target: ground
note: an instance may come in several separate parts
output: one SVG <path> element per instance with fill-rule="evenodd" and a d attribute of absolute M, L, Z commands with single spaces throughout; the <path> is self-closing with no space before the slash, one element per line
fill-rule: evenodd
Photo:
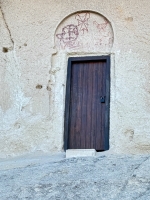
<path fill-rule="evenodd" d="M 56 155 L 50 156 L 49 155 L 31 156 L 22 158 L 3 160 L 0 161 L 0 200 L 20 200 L 24 199 L 33 200 L 97 200 L 146 200 L 150 199 L 150 156 L 148 155 L 131 156 L 127 155 L 115 155 L 99 153 L 94 157 L 88 157 L 72 158 L 66 159 L 64 152 Z"/>

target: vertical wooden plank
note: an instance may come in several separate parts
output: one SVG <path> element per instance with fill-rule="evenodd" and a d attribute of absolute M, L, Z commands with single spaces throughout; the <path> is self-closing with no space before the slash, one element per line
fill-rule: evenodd
<path fill-rule="evenodd" d="M 94 108 L 94 99 L 95 101 L 94 90 L 95 88 L 94 87 L 95 71 L 95 66 L 93 62 L 91 62 L 89 63 L 89 67 L 90 71 L 89 69 L 89 74 L 91 77 L 90 85 L 91 89 L 90 95 L 91 103 L 91 110 L 89 114 L 89 115 L 91 119 L 89 119 L 91 122 L 90 138 L 90 148 L 93 148 L 94 147 L 93 143 L 94 137 L 94 127 L 93 122 L 94 124 L 94 119 L 95 117 L 93 116 Z"/>
<path fill-rule="evenodd" d="M 110 108 L 110 57 L 108 57 L 110 56 L 106 57 L 106 95 L 107 99 L 106 99 L 105 114 L 106 112 L 105 117 L 105 150 L 108 150 L 109 148 L 109 124 Z"/>
<path fill-rule="evenodd" d="M 83 86 L 82 78 L 84 75 L 83 67 L 81 65 L 77 64 L 78 66 L 78 70 L 77 74 L 78 72 L 77 78 L 78 76 L 77 82 L 78 80 L 78 84 L 77 97 L 78 95 L 77 100 L 77 102 L 75 102 L 77 105 L 78 101 L 79 103 L 77 106 L 77 119 L 75 119 L 76 121 L 77 126 L 76 137 L 77 135 L 76 140 L 77 138 L 76 144 L 76 148 L 79 149 L 80 149 L 80 148 L 82 144 L 82 138 L 81 140 L 82 136 L 81 134 L 82 132 L 82 125 L 83 121 L 82 114 L 82 84 Z"/>
<path fill-rule="evenodd" d="M 105 134 L 106 136 L 105 131 L 105 119 L 106 111 L 105 113 L 106 107 L 107 97 L 108 99 L 106 92 L 106 70 L 107 70 L 106 66 L 106 62 L 104 62 L 103 65 L 103 80 L 102 85 L 103 83 L 103 87 L 102 90 L 103 88 L 102 93 L 104 94 L 105 98 L 105 104 L 102 104 L 102 112 L 101 110 L 103 121 L 102 126 L 102 130 L 103 136 L 102 134 L 103 140 L 103 150 L 105 150 L 105 145 L 106 141 Z"/>
<path fill-rule="evenodd" d="M 90 72 L 92 73 L 92 71 L 90 69 L 89 63 L 86 63 L 86 73 L 87 71 L 86 83 L 87 87 L 86 88 L 87 92 L 87 96 L 84 97 L 85 105 L 86 109 L 87 107 L 86 112 L 87 110 L 86 115 L 87 120 L 86 127 L 86 133 L 85 131 L 86 137 L 86 147 L 87 149 L 90 148 L 90 143 L 91 127 L 91 115 L 90 117 L 91 113 L 91 96 L 90 98 L 91 92 L 91 79 L 92 75 L 91 77 Z"/>
<path fill-rule="evenodd" d="M 94 149 L 96 149 L 96 145 L 97 141 L 96 140 L 96 136 L 98 132 L 97 127 L 98 126 L 97 119 L 97 114 L 98 110 L 97 109 L 99 102 L 97 87 L 97 81 L 98 75 L 97 77 L 98 71 L 98 69 L 95 62 L 95 69 L 94 73 L 93 77 L 94 75 L 93 82 L 93 110 L 92 114 L 93 122 L 93 127 L 94 131 L 93 138 L 93 145 L 92 145 Z"/>
<path fill-rule="evenodd" d="M 71 82 L 70 80 L 71 85 L 70 102 L 70 109 L 69 113 L 70 119 L 69 133 L 72 133 L 70 134 L 69 135 L 69 148 L 76 148 L 77 142 L 79 141 L 77 135 L 78 137 L 78 129 L 79 123 L 76 123 L 76 119 L 78 118 L 78 114 L 80 105 L 80 101 L 78 101 L 79 95 L 78 97 L 78 92 L 79 84 L 78 86 L 79 76 L 80 72 L 78 72 L 78 66 L 77 64 L 73 64 L 72 66 L 71 75 Z M 78 103 L 78 104 L 76 103 L 77 101 Z"/>
<path fill-rule="evenodd" d="M 101 103 L 101 134 L 102 132 L 101 137 L 101 149 L 104 150 L 105 150 L 105 111 L 106 103 Z M 104 96 L 105 98 L 105 102 L 106 100 L 106 62 L 104 62 L 102 63 L 101 64 L 102 71 L 101 69 L 102 76 L 102 80 L 101 84 L 102 84 L 101 92 L 101 96 Z"/>
<path fill-rule="evenodd" d="M 82 102 L 81 106 L 82 104 L 81 113 L 82 122 L 81 127 L 81 144 L 80 149 L 84 148 L 82 149 L 86 148 L 86 142 L 87 144 L 86 137 L 86 133 L 87 129 L 86 125 L 87 121 L 87 104 L 86 100 L 87 92 L 87 67 L 85 63 L 81 63 L 80 66 L 82 69 L 82 75 L 81 79 L 82 79 L 81 89 L 80 91 L 82 95 Z"/>
<path fill-rule="evenodd" d="M 96 134 L 95 139 L 96 137 L 96 142 L 95 149 L 97 150 L 101 150 L 102 148 L 102 132 L 101 127 L 102 123 L 101 108 L 102 104 L 101 106 L 100 98 L 102 91 L 102 71 L 101 64 L 97 63 L 97 69 L 96 84 L 97 99 L 97 103 L 96 106 L 97 104 L 96 115 L 96 119 L 97 125 L 96 130 Z"/>

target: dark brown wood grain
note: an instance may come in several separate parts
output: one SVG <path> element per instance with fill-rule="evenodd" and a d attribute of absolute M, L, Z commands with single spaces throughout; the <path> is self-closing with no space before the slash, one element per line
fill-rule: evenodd
<path fill-rule="evenodd" d="M 95 149 L 98 151 L 107 150 L 109 146 L 109 139 L 108 135 L 109 121 L 108 119 L 109 115 L 109 108 L 108 110 L 109 102 L 109 88 L 109 84 L 107 84 L 109 77 L 108 72 L 109 74 L 108 64 L 106 59 L 95 60 L 91 60 L 77 61 L 71 62 L 70 68 L 68 73 L 70 73 L 69 82 L 67 86 L 67 90 L 69 90 L 68 95 L 68 100 L 66 97 L 66 105 L 68 108 L 67 116 L 67 120 L 65 125 L 65 129 L 67 126 L 67 140 L 66 149 Z M 106 97 L 106 103 L 101 103 L 100 99 L 101 95 Z"/>

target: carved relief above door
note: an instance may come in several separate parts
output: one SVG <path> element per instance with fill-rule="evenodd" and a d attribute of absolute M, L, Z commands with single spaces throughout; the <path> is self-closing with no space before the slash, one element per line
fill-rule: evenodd
<path fill-rule="evenodd" d="M 88 52 L 105 51 L 110 51 L 112 47 L 114 38 L 112 27 L 110 23 L 106 18 L 99 14 L 94 12 L 88 12 L 83 11 L 85 12 L 78 12 L 69 16 L 62 21 L 57 28 L 55 35 L 55 45 L 57 49 L 57 50 L 66 51 L 84 51 Z"/>

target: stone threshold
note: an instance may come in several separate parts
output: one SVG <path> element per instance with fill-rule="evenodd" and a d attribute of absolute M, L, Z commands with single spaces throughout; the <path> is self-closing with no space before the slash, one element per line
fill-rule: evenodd
<path fill-rule="evenodd" d="M 77 157 L 85 157 L 96 156 L 96 150 L 94 149 L 70 149 L 66 150 L 66 158 Z"/>

